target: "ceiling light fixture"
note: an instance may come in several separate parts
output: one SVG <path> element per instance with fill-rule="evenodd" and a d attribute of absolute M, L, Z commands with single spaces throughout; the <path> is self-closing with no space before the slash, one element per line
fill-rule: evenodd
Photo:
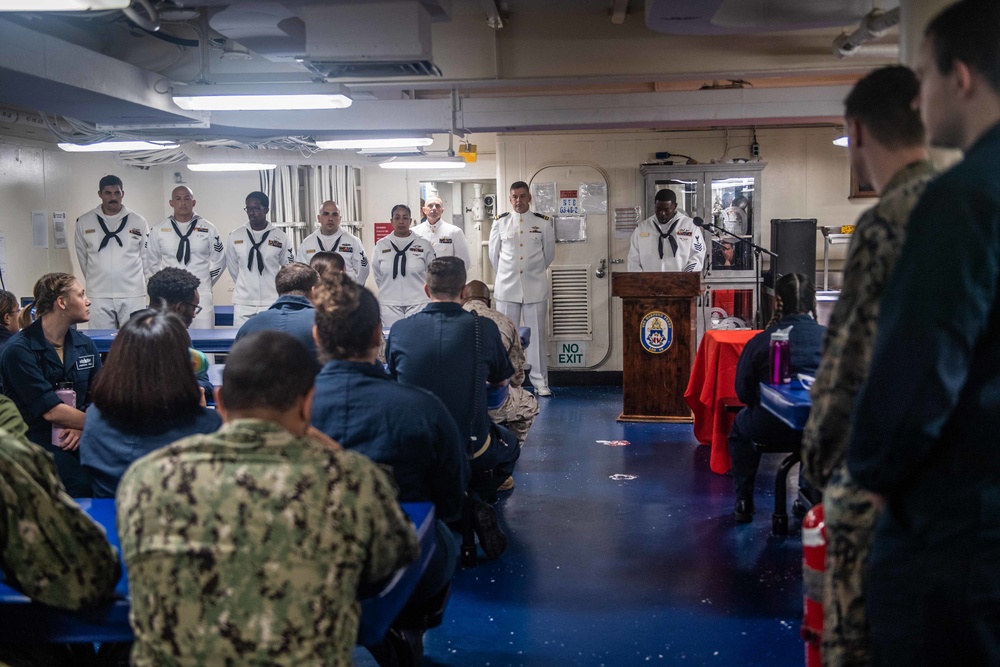
<path fill-rule="evenodd" d="M 433 139 L 429 137 L 406 137 L 402 138 L 381 138 L 359 139 L 325 140 L 315 140 L 317 147 L 322 149 L 345 150 L 389 149 L 406 148 L 427 146 L 433 143 Z"/>
<path fill-rule="evenodd" d="M 275 164 L 245 162 L 245 163 L 221 163 L 191 163 L 187 164 L 187 168 L 192 171 L 199 172 L 214 172 L 237 171 L 253 171 L 272 170 L 276 168 Z"/>
<path fill-rule="evenodd" d="M 351 106 L 352 101 L 346 88 L 338 84 L 323 84 L 296 84 L 282 85 L 276 84 L 263 87 L 256 85 L 191 85 L 175 87 L 172 92 L 173 100 L 177 106 L 186 110 L 213 111 L 303 110 L 330 109 L 341 109 Z"/>
<path fill-rule="evenodd" d="M 379 166 L 384 169 L 458 169 L 465 168 L 466 162 L 463 158 L 455 157 L 417 156 L 413 157 L 396 157 L 380 164 Z"/>
<path fill-rule="evenodd" d="M 101 152 L 116 151 L 120 152 L 129 151 L 157 150 L 178 148 L 178 144 L 171 142 L 129 141 L 107 141 L 88 144 L 79 144 L 64 142 L 58 143 L 58 147 L 64 151 L 71 152 Z"/>
<path fill-rule="evenodd" d="M 52 11 L 96 11 L 122 9 L 130 6 L 131 0 L 4 0 L 0 5 L 0 12 L 29 12 Z"/>
<path fill-rule="evenodd" d="M 832 141 L 832 143 L 837 146 L 842 147 L 849 147 L 849 140 L 848 136 L 844 135 Z"/>

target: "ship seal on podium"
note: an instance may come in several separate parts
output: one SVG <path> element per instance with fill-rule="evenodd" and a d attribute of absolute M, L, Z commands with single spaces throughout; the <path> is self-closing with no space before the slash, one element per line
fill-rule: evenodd
<path fill-rule="evenodd" d="M 647 351 L 654 354 L 660 354 L 666 351 L 671 345 L 673 341 L 673 325 L 671 319 L 664 313 L 660 311 L 651 311 L 643 317 L 640 327 L 640 338 L 643 348 Z"/>

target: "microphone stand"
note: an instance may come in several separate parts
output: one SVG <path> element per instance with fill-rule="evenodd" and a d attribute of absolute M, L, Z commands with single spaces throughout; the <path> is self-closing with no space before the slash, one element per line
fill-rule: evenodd
<path fill-rule="evenodd" d="M 763 300 L 762 287 L 762 270 L 761 257 L 762 253 L 770 256 L 773 261 L 779 258 L 777 254 L 751 241 L 729 231 L 710 222 L 706 222 L 700 218 L 693 219 L 695 225 L 703 229 L 714 232 L 721 237 L 731 237 L 742 243 L 749 245 L 754 250 L 755 260 L 754 289 L 757 296 L 757 310 L 756 314 L 758 326 L 763 324 L 762 309 Z"/>

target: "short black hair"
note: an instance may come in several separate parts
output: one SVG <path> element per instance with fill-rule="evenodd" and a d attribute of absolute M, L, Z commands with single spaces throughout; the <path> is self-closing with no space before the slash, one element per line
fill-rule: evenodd
<path fill-rule="evenodd" d="M 913 102 L 919 93 L 919 82 L 914 72 L 905 66 L 897 65 L 877 69 L 858 81 L 845 100 L 845 118 L 862 122 L 878 143 L 890 149 L 901 149 L 924 145 L 925 133 L 919 110 L 915 108 Z"/>
<path fill-rule="evenodd" d="M 665 188 L 658 191 L 657 192 L 654 198 L 654 202 L 658 202 L 662 201 L 676 203 L 676 193 L 672 190 L 668 188 Z"/>
<path fill-rule="evenodd" d="M 105 187 L 114 186 L 116 185 L 123 189 L 124 189 L 123 183 L 121 179 L 114 175 L 107 175 L 100 179 L 99 184 L 99 191 L 103 190 Z"/>
<path fill-rule="evenodd" d="M 265 209 L 269 209 L 269 200 L 268 196 L 264 193 L 259 191 L 254 191 L 247 195 L 245 199 L 247 201 L 252 199 L 256 200 L 260 203 L 261 207 Z"/>
<path fill-rule="evenodd" d="M 453 256 L 437 257 L 429 263 L 426 272 L 426 282 L 428 289 L 433 296 L 454 299 L 460 295 L 467 279 L 467 272 L 463 260 Z"/>
<path fill-rule="evenodd" d="M 318 283 L 319 275 L 317 271 L 309 265 L 298 262 L 292 262 L 282 267 L 278 272 L 275 279 L 276 289 L 279 296 L 295 292 L 300 292 L 308 295 L 312 288 Z"/>
<path fill-rule="evenodd" d="M 1000 43 L 995 32 L 995 27 L 1000 24 L 1000 4 L 993 0 L 963 0 L 946 8 L 929 23 L 925 31 L 925 36 L 930 42 L 940 74 L 950 74 L 956 60 L 960 60 L 981 74 L 988 82 L 994 93 L 1000 94 Z"/>
<path fill-rule="evenodd" d="M 336 273 L 323 279 L 318 286 L 314 298 L 316 328 L 321 349 L 332 359 L 361 358 L 372 349 L 373 334 L 380 321 L 380 309 L 377 299 L 368 289 L 355 283 L 345 273 Z"/>
<path fill-rule="evenodd" d="M 509 191 L 512 192 L 518 189 L 525 189 L 531 191 L 527 183 L 523 181 L 517 181 L 510 185 Z"/>
<path fill-rule="evenodd" d="M 398 209 L 405 209 L 408 214 L 412 217 L 412 213 L 410 208 L 408 205 L 400 203 L 392 207 L 390 217 L 394 217 L 395 213 Z"/>
<path fill-rule="evenodd" d="M 147 290 L 151 304 L 156 307 L 161 300 L 168 307 L 180 303 L 191 302 L 200 285 L 200 279 L 188 271 L 175 267 L 167 267 L 153 274 L 148 281 Z"/>
<path fill-rule="evenodd" d="M 289 409 L 313 387 L 316 362 L 309 350 L 297 339 L 286 333 L 274 330 L 266 330 L 250 334 L 234 343 L 230 351 L 223 373 L 221 392 L 223 404 L 226 409 L 240 411 L 257 408 L 283 411 Z"/>

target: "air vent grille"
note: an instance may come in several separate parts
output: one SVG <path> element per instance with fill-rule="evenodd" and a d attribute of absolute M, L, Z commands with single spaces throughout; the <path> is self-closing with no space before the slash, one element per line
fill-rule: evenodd
<path fill-rule="evenodd" d="M 591 340 L 593 331 L 591 315 L 591 299 L 590 284 L 591 266 L 562 266 L 551 270 L 552 289 L 551 294 L 551 338 L 558 339 Z"/>

